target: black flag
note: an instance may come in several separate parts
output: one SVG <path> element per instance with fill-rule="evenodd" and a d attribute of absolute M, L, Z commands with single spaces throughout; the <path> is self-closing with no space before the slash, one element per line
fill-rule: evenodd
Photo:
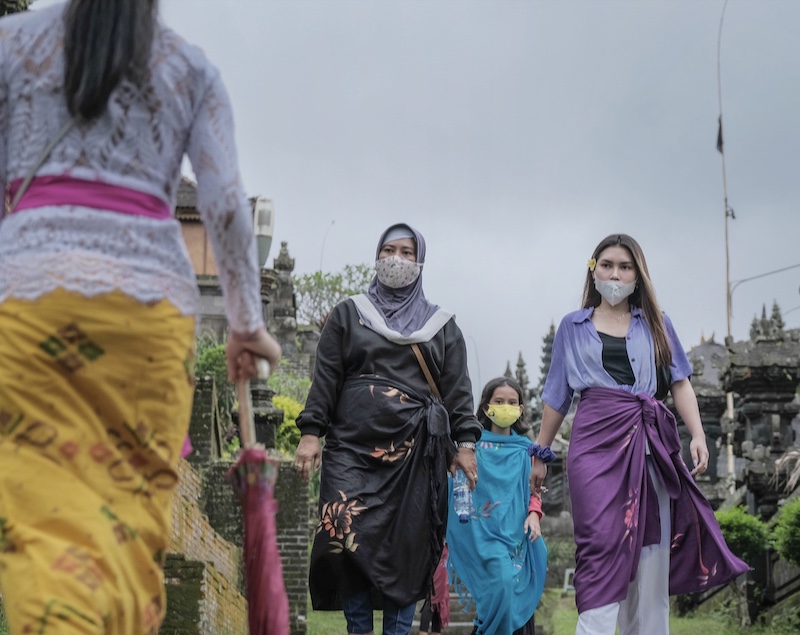
<path fill-rule="evenodd" d="M 722 124 L 721 115 L 718 120 L 719 122 L 718 134 L 716 147 L 719 152 L 723 154 L 723 139 Z"/>

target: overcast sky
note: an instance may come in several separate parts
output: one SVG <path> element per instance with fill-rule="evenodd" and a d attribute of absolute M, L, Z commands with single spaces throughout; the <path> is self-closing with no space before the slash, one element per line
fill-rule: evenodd
<path fill-rule="evenodd" d="M 721 156 L 717 151 L 717 42 L 724 0 L 482 0 L 160 0 L 163 21 L 203 49 L 221 71 L 234 104 L 241 169 L 248 194 L 272 197 L 276 210 L 276 231 L 271 259 L 286 240 L 299 273 L 340 270 L 345 264 L 372 262 L 378 237 L 389 224 L 408 221 L 422 232 L 429 246 L 423 284 L 428 299 L 455 312 L 467 343 L 475 392 L 522 352 L 532 379 L 538 379 L 542 340 L 551 323 L 579 305 L 587 258 L 606 234 L 626 231 L 642 243 L 662 308 L 670 315 L 686 349 L 715 333 L 719 342 L 726 332 L 724 212 Z M 800 3 L 796 0 L 729 0 L 722 29 L 721 72 L 729 202 L 737 217 L 730 224 L 731 279 L 735 281 L 800 263 Z M 800 327 L 800 268 L 739 285 L 733 296 L 733 337 L 746 338 L 754 315 L 777 299 L 789 327 Z"/>

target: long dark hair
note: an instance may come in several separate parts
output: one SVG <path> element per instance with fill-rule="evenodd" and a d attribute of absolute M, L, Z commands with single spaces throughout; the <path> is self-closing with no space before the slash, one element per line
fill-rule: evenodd
<path fill-rule="evenodd" d="M 485 429 L 491 429 L 492 422 L 486 415 L 485 410 L 495 391 L 498 387 L 507 386 L 516 391 L 518 395 L 519 404 L 524 407 L 522 389 L 518 382 L 515 379 L 507 377 L 498 377 L 489 381 L 483 389 L 479 404 L 477 409 L 476 416 Z M 511 429 L 522 436 L 526 435 L 530 428 L 524 421 L 525 416 L 523 412 L 519 419 L 511 425 Z"/>
<path fill-rule="evenodd" d="M 124 77 L 138 83 L 146 76 L 149 57 L 156 26 L 157 0 L 71 0 L 65 12 L 64 52 L 65 62 L 64 88 L 68 109 L 73 117 L 77 116 L 86 121 L 91 121 L 104 113 L 110 94 Z"/>
<path fill-rule="evenodd" d="M 631 254 L 637 274 L 637 285 L 635 290 L 628 299 L 629 305 L 641 308 L 652 335 L 655 347 L 655 362 L 657 366 L 669 366 L 672 359 L 671 351 L 665 329 L 662 312 L 657 302 L 653 286 L 649 274 L 644 254 L 638 242 L 630 236 L 625 234 L 612 234 L 601 241 L 593 251 L 592 258 L 596 261 L 600 254 L 606 249 L 613 246 L 620 246 L 626 248 Z M 594 284 L 593 274 L 592 270 L 587 270 L 582 303 L 583 308 L 596 307 L 601 303 L 601 297 Z"/>

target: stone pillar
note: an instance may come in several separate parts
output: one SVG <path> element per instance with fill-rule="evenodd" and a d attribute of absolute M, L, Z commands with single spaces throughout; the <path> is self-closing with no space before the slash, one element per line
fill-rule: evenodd
<path fill-rule="evenodd" d="M 217 406 L 216 387 L 212 377 L 197 377 L 196 382 L 189 432 L 193 448 L 187 459 L 193 466 L 203 465 L 220 457 L 222 440 L 217 418 Z"/>
<path fill-rule="evenodd" d="M 698 485 L 714 508 L 718 507 L 726 497 L 727 493 L 726 485 L 727 463 L 726 440 L 723 436 L 722 419 L 726 406 L 726 395 L 721 386 L 720 374 L 727 364 L 728 352 L 724 345 L 715 342 L 713 336 L 708 340 L 702 339 L 700 344 L 689 351 L 688 356 L 692 364 L 692 385 L 697 397 L 698 405 L 709 452 L 709 464 L 707 472 L 697 478 Z M 690 449 L 691 435 L 679 417 L 670 396 L 667 401 L 679 422 L 678 428 L 682 447 L 682 456 L 687 466 L 693 466 Z"/>
<path fill-rule="evenodd" d="M 263 319 L 270 329 L 273 318 L 273 307 L 272 298 L 275 289 L 277 278 L 277 273 L 275 270 L 262 268 L 260 271 L 260 289 L 262 305 Z"/>
<path fill-rule="evenodd" d="M 800 339 L 797 332 L 785 333 L 778 305 L 773 307 L 772 317 L 768 318 L 764 307 L 761 319 L 753 319 L 749 341 L 728 343 L 730 355 L 729 364 L 723 376 L 724 387 L 740 394 L 736 415 L 735 453 L 745 458 L 744 481 L 748 490 L 748 505 L 750 513 L 757 514 L 768 520 L 777 510 L 778 501 L 784 495 L 779 485 L 772 481 L 776 461 L 794 441 L 792 422 L 800 409 L 795 399 L 800 373 Z"/>
<path fill-rule="evenodd" d="M 317 327 L 308 325 L 299 325 L 297 332 L 297 339 L 299 343 L 299 350 L 297 371 L 309 377 L 313 377 L 316 360 L 316 353 L 318 344 L 320 337 L 320 332 Z"/>
<path fill-rule="evenodd" d="M 220 342 L 224 341 L 227 328 L 227 319 L 225 311 L 223 294 L 217 275 L 197 275 L 196 279 L 200 294 L 200 334 L 211 334 Z"/>
<path fill-rule="evenodd" d="M 272 398 L 276 393 L 267 386 L 267 381 L 257 380 L 251 383 L 256 440 L 267 448 L 275 448 L 277 428 L 284 420 L 284 412 L 273 405 Z"/>
<path fill-rule="evenodd" d="M 281 245 L 280 253 L 274 260 L 275 280 L 273 296 L 271 329 L 283 348 L 283 354 L 285 358 L 292 359 L 297 353 L 296 335 L 297 331 L 296 308 L 296 301 L 294 293 L 294 284 L 292 280 L 292 274 L 295 263 L 294 259 L 289 256 L 288 244 L 285 240 Z"/>

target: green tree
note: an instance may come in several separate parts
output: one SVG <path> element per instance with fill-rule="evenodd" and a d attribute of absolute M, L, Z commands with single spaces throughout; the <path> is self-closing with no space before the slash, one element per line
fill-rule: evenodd
<path fill-rule="evenodd" d="M 309 274 L 305 274 L 294 276 L 294 283 L 297 300 L 297 319 L 299 323 L 312 325 L 321 328 L 330 312 L 337 304 L 353 295 L 366 292 L 374 275 L 374 271 L 372 265 L 361 264 L 357 265 L 346 265 L 343 271 L 336 273 L 325 273 L 320 271 Z"/>
<path fill-rule="evenodd" d="M 195 368 L 195 375 L 199 377 L 212 377 L 215 383 L 217 399 L 217 416 L 224 430 L 230 426 L 231 420 L 231 413 L 236 402 L 235 386 L 227 381 L 227 364 L 225 354 L 225 342 L 219 342 L 214 335 L 205 335 L 198 338 Z"/>
<path fill-rule="evenodd" d="M 759 518 L 748 514 L 744 507 L 740 506 L 722 510 L 717 510 L 715 514 L 725 539 L 732 551 L 745 561 L 751 563 L 763 553 L 769 544 L 769 530 L 767 524 Z"/>
<path fill-rule="evenodd" d="M 779 511 L 773 532 L 772 538 L 775 549 L 783 559 L 795 565 L 800 567 L 800 498 L 795 498 L 785 504 Z"/>
<path fill-rule="evenodd" d="M 769 544 L 769 529 L 767 524 L 758 517 L 749 515 L 744 507 L 739 506 L 725 509 L 718 509 L 715 514 L 726 542 L 732 551 L 743 560 L 752 566 L 757 559 L 763 555 Z M 754 598 L 748 599 L 748 594 L 744 585 L 738 581 L 734 581 L 730 587 L 735 597 L 735 613 L 741 628 L 749 627 L 751 623 L 751 608 L 748 603 Z"/>
<path fill-rule="evenodd" d="M 311 384 L 311 379 L 307 376 L 298 374 L 291 370 L 286 359 L 282 359 L 279 363 L 278 368 L 273 370 L 267 382 L 269 387 L 279 396 L 289 397 L 300 404 L 305 404 Z"/>

